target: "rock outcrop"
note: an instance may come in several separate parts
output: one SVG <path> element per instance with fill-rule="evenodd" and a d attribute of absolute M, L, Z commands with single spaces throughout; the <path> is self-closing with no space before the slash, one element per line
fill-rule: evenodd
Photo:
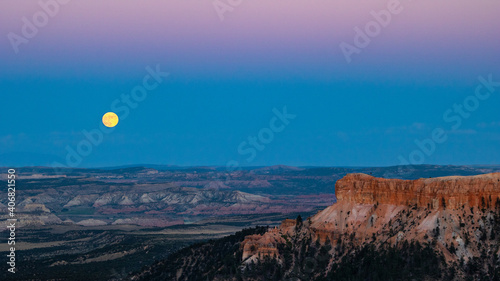
<path fill-rule="evenodd" d="M 462 258 L 466 261 L 479 256 L 485 247 L 494 246 L 494 241 L 490 239 L 496 230 L 496 210 L 500 209 L 500 173 L 464 177 L 447 177 L 412 180 L 386 179 L 373 177 L 365 174 L 350 174 L 337 181 L 335 189 L 337 202 L 304 222 L 304 227 L 297 227 L 295 220 L 285 220 L 279 228 L 273 229 L 261 236 L 255 235 L 242 243 L 244 264 L 266 256 L 279 256 L 278 245 L 287 243 L 287 237 L 302 237 L 320 244 L 363 246 L 368 244 L 397 246 L 402 241 L 418 241 L 424 244 L 433 243 L 448 261 L 455 261 Z"/>
<path fill-rule="evenodd" d="M 244 238 L 246 239 L 242 242 L 241 247 L 243 251 L 242 259 L 248 262 L 263 258 L 267 256 L 270 257 L 278 257 L 279 253 L 277 247 L 278 244 L 287 242 L 287 237 L 290 233 L 297 225 L 297 221 L 292 219 L 285 219 L 282 223 L 279 228 L 277 226 L 269 231 L 272 235 L 251 235 Z"/>
<path fill-rule="evenodd" d="M 500 173 L 492 173 L 483 175 L 464 177 L 466 176 L 458 176 L 411 180 L 387 179 L 377 178 L 364 174 L 349 174 L 337 182 L 335 189 L 338 201 L 345 203 L 370 204 L 385 204 L 422 207 L 459 209 L 466 205 L 472 207 L 485 208 L 490 209 L 500 197 Z"/>

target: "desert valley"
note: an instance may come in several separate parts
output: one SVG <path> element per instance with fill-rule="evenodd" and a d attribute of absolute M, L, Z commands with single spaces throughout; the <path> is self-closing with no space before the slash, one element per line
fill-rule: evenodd
<path fill-rule="evenodd" d="M 302 168 L 282 166 L 250 168 L 230 173 L 218 167 L 123 167 L 108 169 L 78 169 L 56 170 L 42 167 L 22 168 L 17 182 L 18 254 L 23 261 L 17 277 L 43 280 L 56 275 L 62 280 L 78 280 L 74 273 L 82 272 L 81 279 L 111 280 L 161 278 L 172 272 L 160 266 L 165 261 L 174 264 L 173 258 L 184 259 L 183 254 L 192 247 L 203 247 L 206 259 L 218 255 L 208 254 L 209 244 L 231 238 L 225 258 L 235 262 L 230 271 L 253 281 L 251 272 L 266 262 L 275 262 L 268 276 L 293 278 L 321 278 L 332 272 L 334 265 L 365 247 L 395 247 L 417 241 L 423 247 L 429 243 L 442 254 L 444 261 L 461 261 L 465 264 L 480 257 L 485 249 L 494 249 L 495 221 L 496 199 L 498 195 L 498 174 L 478 175 L 500 171 L 498 166 L 441 166 L 423 165 L 414 167 L 360 168 Z M 174 280 L 230 279 L 236 276 L 219 274 L 228 268 L 210 263 L 210 269 L 198 265 L 196 270 L 190 267 L 198 263 L 193 262 L 177 267 Z M 312 275 L 302 275 L 309 261 L 326 271 Z M 6 201 L 0 201 L 3 219 L 7 218 Z M 7 243 L 1 243 L 0 252 L 7 253 Z M 436 176 L 460 176 L 440 178 Z M 215 257 L 211 262 L 220 262 Z M 317 256 L 321 251 L 323 258 Z"/>

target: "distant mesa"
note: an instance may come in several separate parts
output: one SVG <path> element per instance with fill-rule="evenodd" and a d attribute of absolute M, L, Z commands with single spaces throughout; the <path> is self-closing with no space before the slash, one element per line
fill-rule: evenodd
<path fill-rule="evenodd" d="M 107 223 L 101 220 L 91 219 L 86 219 L 88 220 L 83 220 L 77 223 L 78 225 L 87 226 L 102 226 L 107 225 Z"/>
<path fill-rule="evenodd" d="M 291 166 L 281 165 L 275 165 L 273 166 L 266 167 L 255 169 L 253 171 L 258 173 L 259 172 L 276 172 L 295 171 L 299 171 L 306 170 L 303 168 Z"/>

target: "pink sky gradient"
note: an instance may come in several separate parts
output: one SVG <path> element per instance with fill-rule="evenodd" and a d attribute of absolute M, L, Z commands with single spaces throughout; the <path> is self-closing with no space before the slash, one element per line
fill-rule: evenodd
<path fill-rule="evenodd" d="M 166 1 L 98 0 L 72 1 L 61 7 L 60 11 L 28 44 L 19 46 L 23 55 L 15 56 L 7 36 L 10 31 L 20 34 L 23 15 L 29 18 L 40 9 L 37 1 L 0 0 L 0 32 L 4 39 L 0 41 L 0 59 L 9 65 L 10 71 L 16 71 L 16 67 L 29 61 L 52 66 L 94 62 L 121 64 L 126 57 L 129 64 L 144 65 L 146 61 L 154 60 L 177 65 L 181 69 L 195 61 L 212 65 L 228 72 L 235 71 L 229 64 L 245 65 L 251 68 L 268 62 L 270 71 L 274 69 L 271 65 L 296 68 L 313 62 L 316 73 L 323 73 L 334 65 L 345 65 L 345 59 L 339 48 L 341 41 L 352 43 L 356 26 L 362 27 L 373 19 L 369 12 L 385 9 L 389 1 L 266 0 L 247 0 L 230 12 L 225 14 L 225 21 L 220 21 L 211 1 L 198 1 L 170 0 Z M 403 9 L 371 44 L 362 55 L 362 63 L 369 64 L 390 56 L 394 58 L 404 57 L 408 60 L 423 56 L 451 61 L 458 59 L 477 61 L 490 53 L 495 55 L 500 47 L 500 40 L 498 36 L 500 1 L 472 1 L 458 0 L 436 1 L 431 0 L 415 1 L 402 0 Z M 205 66 L 195 66 L 199 72 Z"/>

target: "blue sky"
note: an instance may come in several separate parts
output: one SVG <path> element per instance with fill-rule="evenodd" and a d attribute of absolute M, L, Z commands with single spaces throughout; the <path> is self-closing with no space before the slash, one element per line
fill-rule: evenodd
<path fill-rule="evenodd" d="M 498 111 L 500 87 L 465 117 L 457 129 L 451 128 L 457 121 L 447 122 L 442 115 L 449 109 L 474 95 L 480 83 L 478 76 L 500 81 L 500 41 L 495 32 L 500 20 L 483 11 L 492 7 L 477 5 L 465 19 L 458 14 L 439 18 L 439 14 L 448 13 L 443 9 L 426 16 L 420 6 L 406 7 L 408 15 L 399 17 L 399 23 L 388 26 L 349 64 L 339 48 L 340 41 L 352 41 L 355 25 L 362 26 L 371 20 L 370 11 L 384 6 L 362 6 L 348 10 L 355 18 L 341 27 L 319 8 L 295 15 L 304 26 L 284 21 L 274 28 L 262 29 L 274 22 L 271 11 L 257 19 L 251 13 L 255 7 L 238 7 L 230 17 L 221 22 L 213 10 L 198 12 L 207 16 L 179 29 L 165 25 L 168 31 L 150 34 L 149 30 L 158 31 L 158 23 L 165 19 L 159 15 L 136 15 L 130 11 L 129 18 L 139 18 L 120 25 L 103 15 L 98 21 L 112 25 L 106 33 L 91 23 L 90 6 L 98 4 L 91 1 L 88 14 L 72 17 L 79 10 L 68 5 L 15 54 L 7 37 L 0 43 L 0 94 L 2 102 L 0 137 L 0 165 L 47 165 L 56 162 L 67 166 L 67 148 L 75 149 L 87 138 L 83 132 L 99 129 L 102 116 L 122 94 L 128 94 L 148 76 L 147 66 L 170 73 L 124 120 L 83 158 L 77 165 L 83 167 L 147 163 L 181 165 L 225 165 L 233 159 L 243 166 L 283 164 L 309 166 L 382 166 L 400 164 L 399 156 L 409 159 L 414 150 L 424 153 L 423 163 L 446 164 L 500 164 L 500 122 Z M 272 110 L 285 108 L 295 117 L 260 150 L 255 148 L 255 157 L 248 161 L 248 155 L 237 152 L 242 143 L 266 129 L 275 114 Z M 37 12 L 37 2 L 15 6 L 7 18 L 3 17 L 0 32 L 5 35 L 22 27 L 21 17 Z M 429 138 L 437 127 L 446 133 L 446 142 L 436 143 L 432 153 L 426 153 L 414 143 Z M 185 10 L 176 18 L 184 23 L 194 15 Z M 66 29 L 67 25 L 80 27 L 78 37 Z M 412 20 L 418 23 L 420 17 L 422 22 L 419 28 L 411 29 Z M 430 21 L 443 28 L 427 29 Z M 309 20 L 316 13 L 318 17 L 314 23 Z M 450 28 L 460 23 L 461 30 Z M 463 13 L 470 6 L 463 4 Z"/>

